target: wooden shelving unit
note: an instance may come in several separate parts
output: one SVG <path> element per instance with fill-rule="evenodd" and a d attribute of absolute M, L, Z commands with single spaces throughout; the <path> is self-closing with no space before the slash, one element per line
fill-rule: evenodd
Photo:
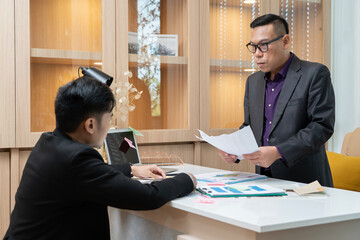
<path fill-rule="evenodd" d="M 49 49 L 31 48 L 31 52 L 30 54 L 32 63 L 36 63 L 57 64 L 89 64 L 89 63 L 93 64 L 96 62 L 102 62 L 102 56 L 101 52 L 95 52 L 77 51 L 67 50 Z"/>
<path fill-rule="evenodd" d="M 1 96 L 0 155 L 3 182 L 1 203 L 3 214 L 0 220 L 0 236 L 3 236 L 9 221 L 9 214 L 14 204 L 14 197 L 24 166 L 32 148 L 44 131 L 52 130 L 55 126 L 53 103 L 58 87 L 77 77 L 78 65 L 93 66 L 97 61 L 102 63 L 101 69 L 116 79 L 133 82 L 139 91 L 148 88 L 137 76 L 142 57 L 136 54 L 128 54 L 128 32 L 138 32 L 138 9 L 136 0 L 93 0 L 89 1 L 57 0 L 2 0 L 0 31 L 3 38 L 0 45 L 2 63 L 0 67 Z M 219 1 L 205 0 L 160 0 L 160 34 L 176 34 L 178 38 L 178 56 L 151 56 L 147 61 L 160 63 L 161 85 L 161 116 L 150 116 L 150 95 L 143 94 L 135 105 L 139 111 L 135 114 L 129 114 L 128 121 L 118 123 L 119 127 L 133 126 L 136 122 L 144 136 L 137 139 L 141 149 L 148 152 L 161 151 L 178 155 L 187 163 L 232 170 L 253 171 L 252 167 L 243 162 L 235 166 L 226 164 L 219 159 L 215 148 L 194 138 L 199 128 L 212 135 L 216 135 L 233 132 L 242 120 L 241 101 L 247 77 L 251 74 L 244 69 L 252 69 L 251 56 L 244 47 L 250 36 L 248 29 L 252 16 L 252 4 L 246 4 L 237 0 L 227 0 L 227 7 L 222 19 L 227 24 L 223 42 L 227 47 L 227 55 L 222 58 L 219 52 L 219 38 L 220 26 Z M 311 25 L 309 30 L 317 39 L 312 39 L 310 53 L 322 48 L 329 49 L 330 9 L 328 0 L 295 0 L 295 5 L 301 9 L 293 14 L 303 14 L 305 4 L 321 3 L 322 7 L 318 8 L 317 15 L 326 17 Z M 261 15 L 270 12 L 279 13 L 281 0 L 261 1 Z M 293 23 L 299 40 L 304 31 L 300 23 Z M 323 51 L 315 61 L 321 61 L 322 56 L 329 63 L 330 55 L 329 51 Z M 132 79 L 122 79 L 127 70 L 134 71 Z M 242 36 L 241 44 L 236 42 Z M 240 34 L 240 22 L 243 27 Z"/>
<path fill-rule="evenodd" d="M 246 69 L 252 69 L 253 67 L 251 61 L 238 60 L 218 59 L 210 59 L 210 70 L 213 71 L 220 71 L 220 67 L 222 71 L 233 72 L 242 72 Z"/>
<path fill-rule="evenodd" d="M 153 62 L 158 62 L 162 64 L 175 65 L 185 65 L 188 63 L 187 58 L 188 57 L 180 56 L 166 56 L 154 55 L 149 58 L 147 58 L 141 59 L 144 58 L 140 55 L 136 54 L 129 54 L 129 65 L 130 67 L 134 67 L 137 66 L 138 63 L 141 63 L 146 61 Z"/>

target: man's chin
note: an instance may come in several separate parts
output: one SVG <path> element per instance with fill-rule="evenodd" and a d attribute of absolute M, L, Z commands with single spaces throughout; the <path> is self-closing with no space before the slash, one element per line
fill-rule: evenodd
<path fill-rule="evenodd" d="M 258 66 L 258 67 L 260 71 L 265 73 L 271 71 L 269 69 L 264 66 Z"/>
<path fill-rule="evenodd" d="M 264 73 L 269 72 L 267 69 L 263 68 L 259 68 L 260 71 Z"/>

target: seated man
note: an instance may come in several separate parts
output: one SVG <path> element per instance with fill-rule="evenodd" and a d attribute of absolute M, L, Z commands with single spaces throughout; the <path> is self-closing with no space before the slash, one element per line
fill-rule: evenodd
<path fill-rule="evenodd" d="M 196 179 L 190 174 L 181 173 L 173 178 L 146 184 L 130 179 L 133 175 L 139 177 L 165 178 L 165 173 L 155 165 L 145 166 L 132 166 L 127 163 L 112 166 L 105 164 L 100 154 L 94 148 L 101 146 L 108 132 L 115 102 L 115 98 L 109 87 L 91 78 L 82 77 L 60 87 L 55 101 L 56 128 L 53 132 L 43 133 L 28 158 L 16 196 L 16 204 L 11 216 L 10 225 L 4 239 L 110 239 L 107 206 L 126 209 L 141 210 L 156 209 L 173 199 L 186 195 L 193 191 L 196 185 Z"/>

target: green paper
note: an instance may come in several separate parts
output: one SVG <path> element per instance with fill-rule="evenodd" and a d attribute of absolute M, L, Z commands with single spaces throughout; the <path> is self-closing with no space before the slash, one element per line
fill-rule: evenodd
<path fill-rule="evenodd" d="M 134 132 L 135 135 L 138 136 L 144 136 L 141 132 L 129 126 L 129 129 Z"/>

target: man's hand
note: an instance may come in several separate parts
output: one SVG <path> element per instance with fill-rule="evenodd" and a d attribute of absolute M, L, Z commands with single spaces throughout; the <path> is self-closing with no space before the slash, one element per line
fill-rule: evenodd
<path fill-rule="evenodd" d="M 238 157 L 235 155 L 229 154 L 219 149 L 218 148 L 218 153 L 221 158 L 226 162 L 230 164 L 235 162 L 236 161 Z"/>
<path fill-rule="evenodd" d="M 148 178 L 161 179 L 165 179 L 166 177 L 166 175 L 164 171 L 157 166 L 155 165 L 145 165 L 143 166 L 131 166 L 131 168 L 133 175 L 137 177 Z"/>
<path fill-rule="evenodd" d="M 251 162 L 255 165 L 261 166 L 266 168 L 271 166 L 277 159 L 281 158 L 281 156 L 276 147 L 274 146 L 265 146 L 259 148 L 259 151 L 249 154 L 243 154 L 244 159 L 245 159 Z"/>

